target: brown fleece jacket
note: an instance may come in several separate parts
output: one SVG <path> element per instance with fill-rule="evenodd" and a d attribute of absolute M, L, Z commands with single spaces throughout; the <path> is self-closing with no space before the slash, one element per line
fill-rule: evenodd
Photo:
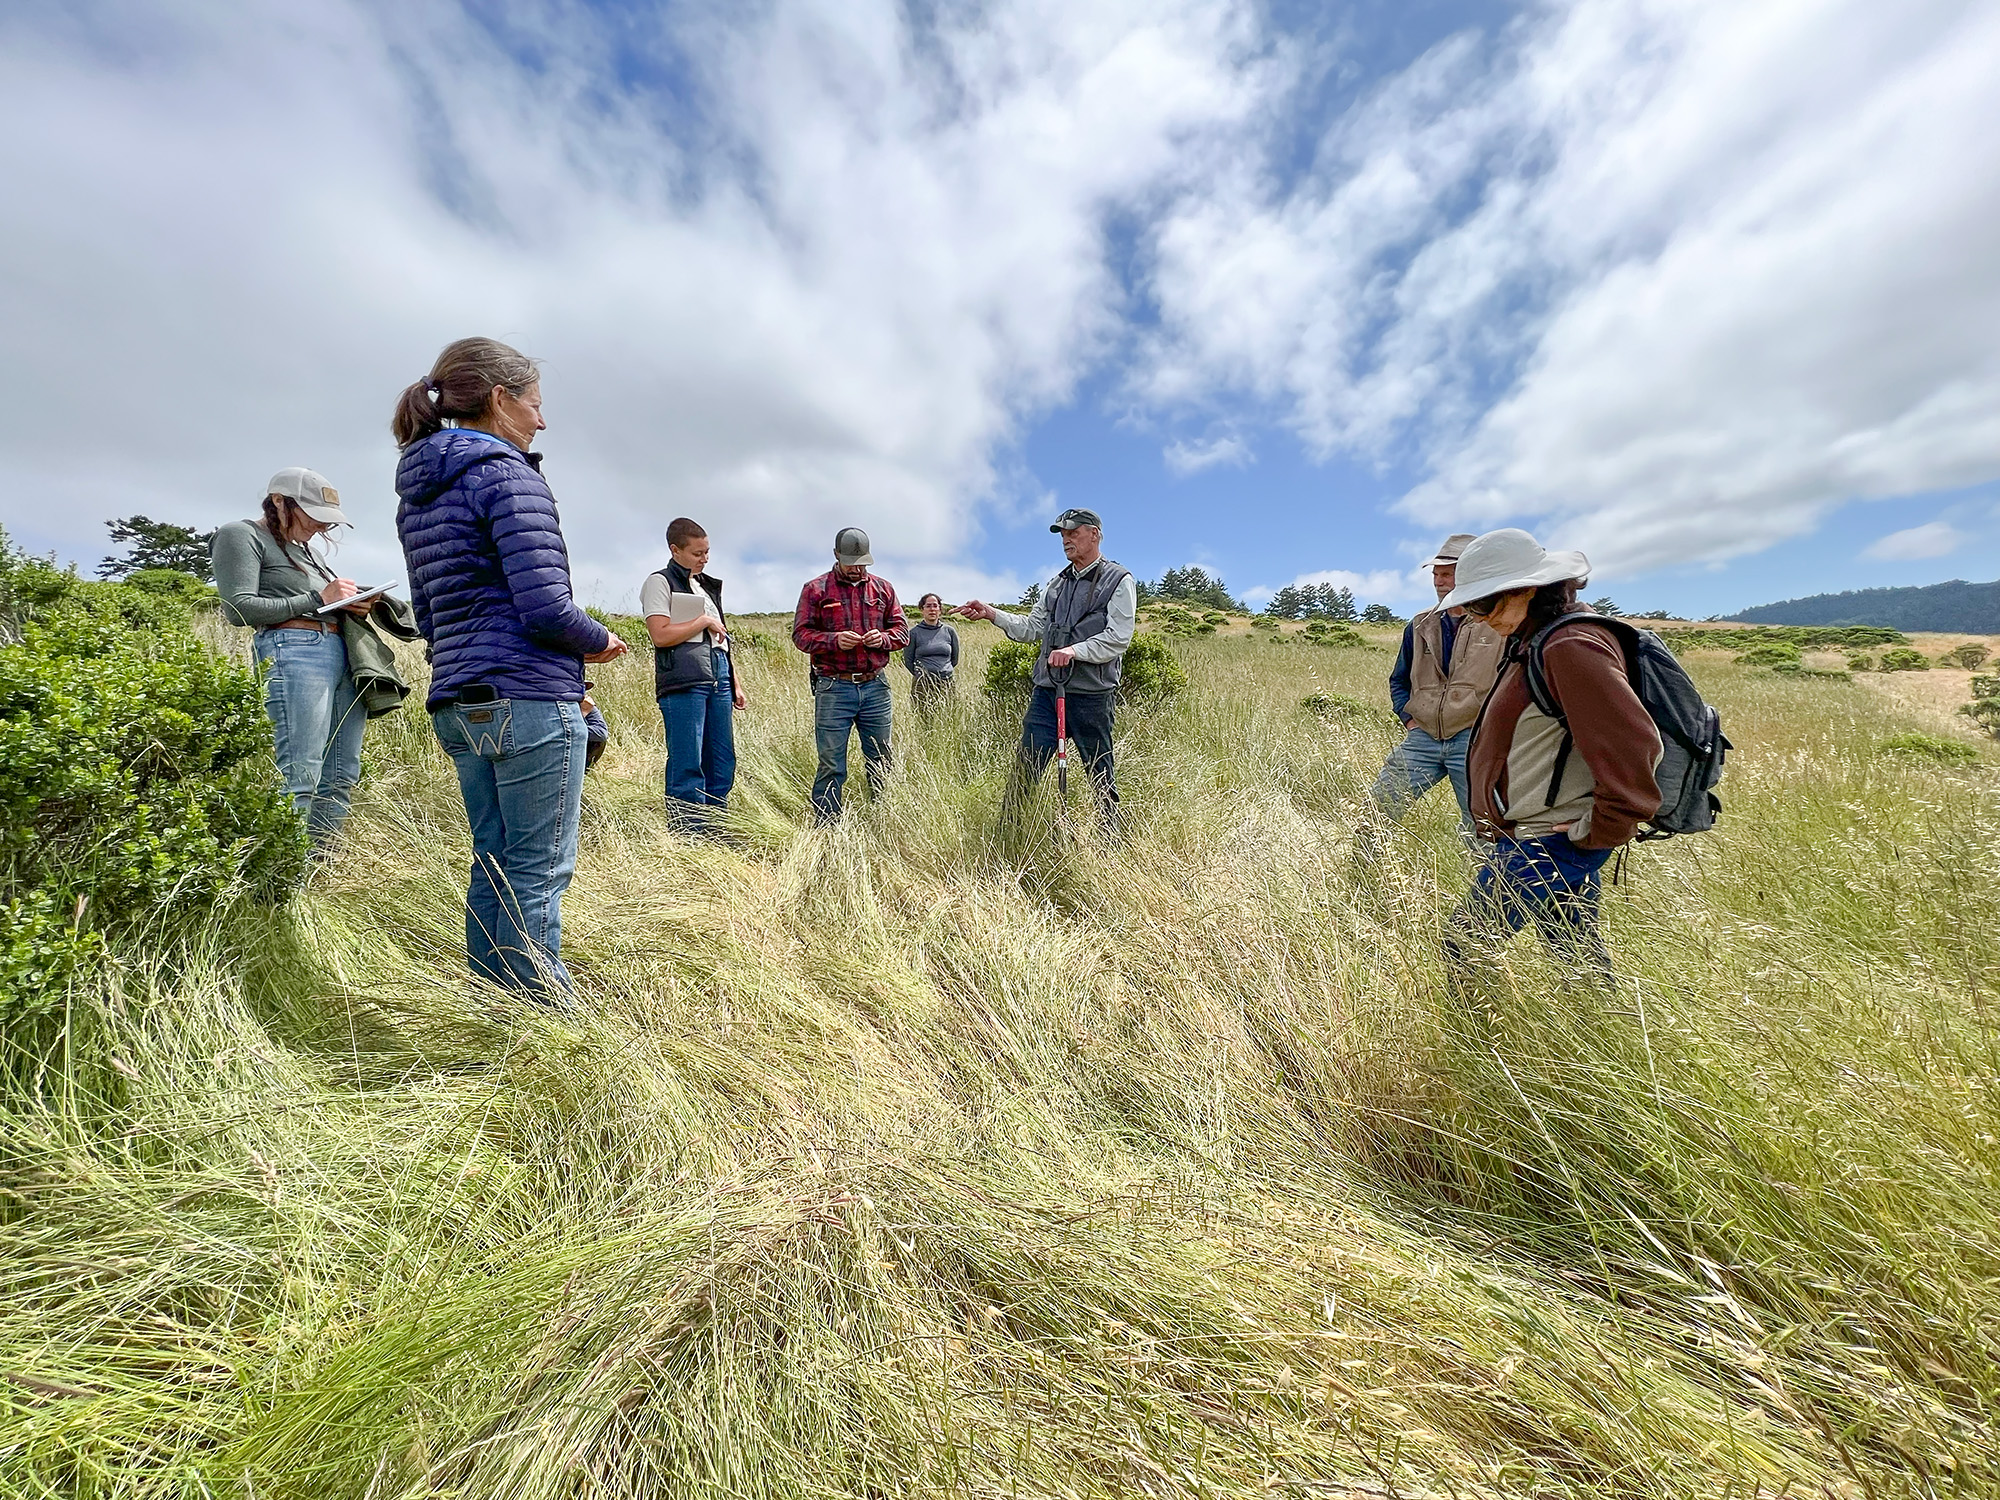
<path fill-rule="evenodd" d="M 1545 674 L 1574 742 L 1553 806 L 1544 807 L 1561 739 L 1560 727 L 1533 707 L 1517 638 L 1485 709 L 1467 756 L 1473 818 L 1483 837 L 1545 837 L 1559 820 L 1570 823 L 1570 837 L 1582 849 L 1611 849 L 1630 841 L 1640 824 L 1658 811 L 1660 796 L 1654 773 L 1663 749 L 1657 729 L 1628 682 L 1622 648 L 1611 630 L 1587 624 L 1568 625 L 1549 639 L 1543 654 Z M 1579 605 L 1570 613 L 1589 615 L 1588 607 Z"/>

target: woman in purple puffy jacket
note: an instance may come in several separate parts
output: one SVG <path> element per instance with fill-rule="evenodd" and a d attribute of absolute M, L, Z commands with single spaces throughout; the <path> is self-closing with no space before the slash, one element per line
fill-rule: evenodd
<path fill-rule="evenodd" d="M 544 423 L 535 362 L 503 343 L 474 337 L 446 346 L 427 376 L 402 392 L 391 427 L 402 454 L 397 470 L 398 524 L 419 630 L 430 646 L 433 676 L 427 704 L 439 740 L 455 764 L 472 834 L 473 860 L 466 902 L 466 940 L 472 972 L 502 987 L 559 1002 L 570 992 L 569 976 L 560 959 L 560 904 L 576 861 L 586 747 L 584 664 L 617 658 L 627 646 L 575 602 L 555 503 L 530 444 Z"/>

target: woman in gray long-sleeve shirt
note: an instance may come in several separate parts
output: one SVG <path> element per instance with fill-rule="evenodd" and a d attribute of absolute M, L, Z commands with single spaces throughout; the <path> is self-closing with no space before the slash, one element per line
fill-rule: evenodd
<path fill-rule="evenodd" d="M 318 614 L 320 608 L 357 594 L 356 584 L 335 574 L 312 549 L 310 540 L 346 522 L 337 492 L 312 470 L 291 467 L 271 477 L 260 518 L 236 521 L 219 528 L 211 544 L 212 571 L 226 616 L 232 623 L 255 628 L 253 651 L 266 670 L 266 706 L 273 723 L 277 761 L 287 793 L 305 819 L 316 851 L 324 853 L 345 819 L 360 772 L 365 709 L 355 696 L 337 616 Z M 355 613 L 366 613 L 371 604 L 349 606 Z"/>
<path fill-rule="evenodd" d="M 925 718 L 951 698 L 955 670 L 959 657 L 959 639 L 954 628 L 942 622 L 942 601 L 936 593 L 926 593 L 920 601 L 921 621 L 910 625 L 908 642 L 903 651 L 903 662 L 912 675 L 912 700 L 920 716 Z"/>

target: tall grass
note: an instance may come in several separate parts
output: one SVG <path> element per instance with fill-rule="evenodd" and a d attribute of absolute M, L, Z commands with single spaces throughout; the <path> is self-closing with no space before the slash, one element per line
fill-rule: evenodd
<path fill-rule="evenodd" d="M 1606 903 L 1623 979 L 1613 1002 L 1568 988 L 1525 938 L 1472 1007 L 1448 997 L 1436 938 L 1467 877 L 1447 802 L 1433 797 L 1374 868 L 1353 870 L 1349 834 L 1393 726 L 1301 710 L 1316 690 L 1376 701 L 1386 656 L 1225 638 L 1183 646 L 1195 689 L 1119 723 L 1127 837 L 1108 848 L 1045 803 L 1025 840 L 995 823 L 1015 721 L 971 695 L 919 735 L 899 691 L 897 779 L 834 831 L 806 832 L 810 710 L 798 657 L 744 652 L 743 760 L 728 849 L 670 834 L 658 806 L 660 728 L 642 663 L 600 673 L 615 738 L 588 791 L 582 862 L 564 914 L 576 1013 L 522 1010 L 465 978 L 457 913 L 467 841 L 450 771 L 417 713 L 371 726 L 366 781 L 343 858 L 285 911 L 243 914 L 188 953 L 129 953 L 101 985 L 78 987 L 54 1052 L 11 1059 L 0 1213 L 0 1495 L 85 1497 L 1970 1495 L 2000 1492 L 2000 1056 L 2000 832 L 1992 760 L 1953 769 L 1875 753 L 1906 721 L 1869 687 L 1697 664 L 1739 744 L 1717 833 L 1635 853 Z M 967 631 L 970 682 L 994 633 Z"/>

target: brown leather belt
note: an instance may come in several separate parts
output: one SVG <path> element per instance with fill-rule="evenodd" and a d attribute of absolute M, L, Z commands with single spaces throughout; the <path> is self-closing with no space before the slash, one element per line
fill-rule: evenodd
<path fill-rule="evenodd" d="M 261 628 L 272 629 L 306 629 L 321 633 L 338 632 L 339 626 L 335 621 L 299 617 L 278 622 Z"/>
<path fill-rule="evenodd" d="M 877 671 L 862 673 L 837 673 L 815 672 L 821 680 L 857 683 L 866 683 L 874 680 L 882 674 L 879 669 Z"/>

